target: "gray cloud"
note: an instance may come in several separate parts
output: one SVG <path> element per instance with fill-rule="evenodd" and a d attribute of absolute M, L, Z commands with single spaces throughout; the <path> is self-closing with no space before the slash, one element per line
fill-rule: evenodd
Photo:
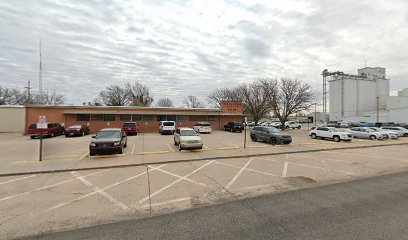
<path fill-rule="evenodd" d="M 38 43 L 40 36 L 43 42 L 44 87 L 66 93 L 69 103 L 77 104 L 90 101 L 105 87 L 111 84 L 121 84 L 137 80 L 147 85 L 155 98 L 169 97 L 175 100 L 177 106 L 185 95 L 193 94 L 205 100 L 208 92 L 218 87 L 230 86 L 242 82 L 252 81 L 260 77 L 296 77 L 312 83 L 319 93 L 321 70 L 326 68 L 354 73 L 358 67 L 363 67 L 365 57 L 369 66 L 386 66 L 392 90 L 407 87 L 408 73 L 405 66 L 408 55 L 408 50 L 405 46 L 408 41 L 408 2 L 400 0 L 390 2 L 365 0 L 361 1 L 344 0 L 338 1 L 304 0 L 277 3 L 273 1 L 253 3 L 241 0 L 227 0 L 217 3 L 210 1 L 127 1 L 123 0 L 61 1 L 20 0 L 22 1 L 0 1 L 0 85 L 22 88 L 30 79 L 37 88 L 38 66 Z"/>

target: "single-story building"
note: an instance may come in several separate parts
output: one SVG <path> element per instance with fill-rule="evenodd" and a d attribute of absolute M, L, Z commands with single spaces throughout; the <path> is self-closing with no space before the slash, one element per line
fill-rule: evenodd
<path fill-rule="evenodd" d="M 238 121 L 242 122 L 244 117 L 242 103 L 240 102 L 221 102 L 221 108 L 177 108 L 155 107 L 110 106 L 26 106 L 26 122 L 25 120 L 26 131 L 31 124 L 38 122 L 39 116 L 45 116 L 48 123 L 59 123 L 66 127 L 74 125 L 87 125 L 93 133 L 103 128 L 114 127 L 122 127 L 124 122 L 137 122 L 141 132 L 154 132 L 158 131 L 158 121 L 175 121 L 177 127 L 192 127 L 198 121 L 202 122 L 205 121 L 211 123 L 213 129 L 218 130 L 223 129 L 223 125 L 230 121 Z"/>

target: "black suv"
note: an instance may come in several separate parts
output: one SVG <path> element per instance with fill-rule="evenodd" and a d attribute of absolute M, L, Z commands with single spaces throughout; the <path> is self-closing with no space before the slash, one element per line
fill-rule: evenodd
<path fill-rule="evenodd" d="M 228 123 L 224 125 L 224 129 L 225 131 L 236 132 L 240 132 L 240 133 L 244 130 L 244 126 L 242 122 L 228 122 Z"/>
<path fill-rule="evenodd" d="M 282 144 L 289 144 L 292 142 L 292 138 L 290 135 L 282 133 L 281 131 L 273 127 L 269 127 L 257 126 L 250 131 L 250 136 L 252 141 L 256 141 L 255 142 L 259 140 L 267 142 L 273 144 L 271 145 Z"/>

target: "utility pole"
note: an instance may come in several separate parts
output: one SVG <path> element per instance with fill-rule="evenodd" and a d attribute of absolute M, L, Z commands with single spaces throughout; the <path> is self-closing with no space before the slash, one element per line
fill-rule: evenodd
<path fill-rule="evenodd" d="M 24 88 L 28 89 L 27 90 L 28 100 L 27 99 L 26 104 L 31 104 L 31 92 L 30 91 L 32 88 L 30 84 L 30 79 L 28 82 L 28 86 Z"/>
<path fill-rule="evenodd" d="M 379 96 L 376 97 L 377 103 L 377 125 L 380 121 L 379 120 Z"/>
<path fill-rule="evenodd" d="M 42 79 L 42 51 L 41 46 L 42 48 L 41 44 L 42 46 L 41 42 L 41 38 L 40 37 L 39 46 L 39 55 L 40 59 L 39 68 L 39 92 L 41 97 L 43 92 Z"/>

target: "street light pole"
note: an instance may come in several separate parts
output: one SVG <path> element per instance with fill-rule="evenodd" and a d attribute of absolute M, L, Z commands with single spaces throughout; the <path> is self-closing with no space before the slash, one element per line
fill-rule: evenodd
<path fill-rule="evenodd" d="M 376 97 L 377 103 L 377 120 L 376 120 L 378 125 L 379 121 L 379 96 Z"/>
<path fill-rule="evenodd" d="M 314 119 L 315 126 L 317 126 L 317 103 L 314 103 L 315 108 Z"/>

